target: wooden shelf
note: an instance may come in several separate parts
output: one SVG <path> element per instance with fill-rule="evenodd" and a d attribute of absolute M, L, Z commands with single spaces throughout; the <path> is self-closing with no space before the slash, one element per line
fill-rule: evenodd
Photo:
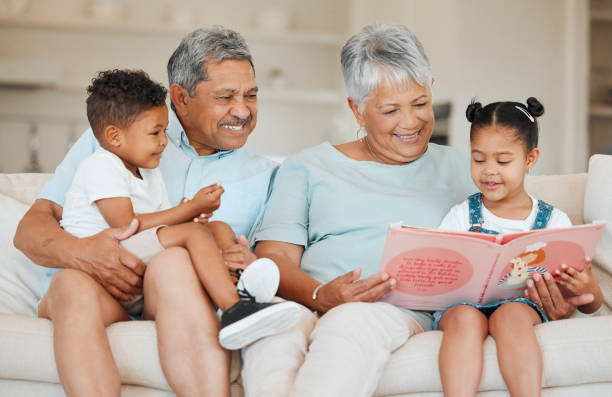
<path fill-rule="evenodd" d="M 595 104 L 590 106 L 590 108 L 589 113 L 591 117 L 602 118 L 607 118 L 612 119 L 612 103 L 611 105 L 599 104 Z"/>
<path fill-rule="evenodd" d="M 14 18 L 0 17 L 0 27 L 5 27 L 61 31 L 102 33 L 106 35 L 156 35 L 180 38 L 191 31 L 197 28 L 197 26 L 180 27 L 169 25 L 140 25 L 127 22 L 123 23 L 85 18 L 65 20 L 49 20 L 30 18 Z M 249 41 L 285 43 L 292 44 L 296 43 L 329 46 L 341 46 L 345 40 L 342 36 L 331 33 L 284 31 L 272 32 L 241 30 L 242 35 Z"/>
<path fill-rule="evenodd" d="M 612 22 L 612 10 L 608 10 L 604 11 L 592 11 L 591 14 L 591 19 L 592 21 L 601 22 Z"/>

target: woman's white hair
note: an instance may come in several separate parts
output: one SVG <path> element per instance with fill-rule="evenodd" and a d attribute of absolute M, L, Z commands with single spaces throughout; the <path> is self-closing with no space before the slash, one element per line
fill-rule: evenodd
<path fill-rule="evenodd" d="M 351 37 L 344 46 L 341 53 L 341 65 L 348 96 L 357 103 L 361 112 L 370 95 L 380 84 L 384 78 L 386 82 L 401 88 L 412 78 L 417 84 L 431 86 L 432 80 L 431 66 L 422 45 L 415 35 L 402 25 L 385 23 L 366 26 L 356 35 Z"/>

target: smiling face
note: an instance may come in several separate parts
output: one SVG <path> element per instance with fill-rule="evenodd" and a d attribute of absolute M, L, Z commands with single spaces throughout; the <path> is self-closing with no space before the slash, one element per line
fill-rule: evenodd
<path fill-rule="evenodd" d="M 139 176 L 138 168 L 156 168 L 159 164 L 162 153 L 167 144 L 167 139 L 165 131 L 168 123 L 168 111 L 166 105 L 151 108 L 140 113 L 134 121 L 126 127 L 122 128 L 112 125 L 106 127 L 105 132 L 105 148 L 120 157 L 127 169 L 131 171 L 134 175 Z"/>
<path fill-rule="evenodd" d="M 366 129 L 368 142 L 374 155 L 386 164 L 402 164 L 416 160 L 425 152 L 434 127 L 434 118 L 430 86 L 420 85 L 411 79 L 400 89 L 385 82 L 381 83 L 377 89 L 367 101 L 361 113 L 356 103 L 348 101 L 357 119 L 358 123 Z"/>
<path fill-rule="evenodd" d="M 499 125 L 492 125 L 479 128 L 473 133 L 471 143 L 471 174 L 474 182 L 483 195 L 483 201 L 485 205 L 494 203 L 499 204 L 513 204 L 528 197 L 524 189 L 524 176 L 533 167 L 539 155 L 539 150 L 534 148 L 528 152 L 525 143 L 519 139 L 513 129 Z"/>
<path fill-rule="evenodd" d="M 248 60 L 224 60 L 220 62 L 210 61 L 206 64 L 208 79 L 200 82 L 196 85 L 194 97 L 190 97 L 184 89 L 176 84 L 171 87 L 171 96 L 177 110 L 177 114 L 184 128 L 190 143 L 200 155 L 207 155 L 222 150 L 241 148 L 246 142 L 249 135 L 255 127 L 257 118 L 257 87 L 253 70 Z M 182 90 L 182 95 L 177 95 L 177 90 Z"/>

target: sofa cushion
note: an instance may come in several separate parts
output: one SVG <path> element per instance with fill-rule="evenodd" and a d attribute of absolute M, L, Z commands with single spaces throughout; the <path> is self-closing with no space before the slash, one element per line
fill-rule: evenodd
<path fill-rule="evenodd" d="M 43 186 L 50 178 L 53 174 L 31 173 L 23 173 L 21 174 L 0 174 L 0 194 L 6 195 L 26 204 L 31 204 L 41 190 Z"/>
<path fill-rule="evenodd" d="M 537 199 L 543 200 L 565 212 L 571 220 L 573 224 L 584 224 L 583 209 L 587 176 L 586 172 L 576 174 L 534 176 L 528 175 L 525 181 L 525 187 L 528 193 Z"/>
<path fill-rule="evenodd" d="M 597 316 L 593 317 L 554 321 L 536 326 L 535 330 L 543 355 L 543 387 L 547 388 L 591 383 L 608 382 L 612 379 L 610 372 L 612 365 L 612 316 Z M 375 396 L 402 395 L 412 393 L 436 392 L 441 390 L 441 382 L 438 373 L 438 353 L 442 335 L 442 331 L 431 331 L 416 335 L 392 354 L 379 382 Z M 479 387 L 479 391 L 505 391 L 506 387 L 500 374 L 494 340 L 489 335 L 484 343 L 484 364 L 482 378 Z"/>
<path fill-rule="evenodd" d="M 49 320 L 13 314 L 0 314 L 0 378 L 5 379 L 28 380 L 42 382 L 59 383 L 53 352 L 53 326 Z M 130 321 L 114 323 L 106 329 L 114 359 L 120 372 L 122 384 L 145 386 L 165 390 L 170 390 L 162 371 L 158 356 L 156 331 L 154 321 Z M 240 359 L 238 351 L 233 351 L 230 378 L 234 383 L 240 374 Z"/>
<path fill-rule="evenodd" d="M 36 314 L 40 287 L 46 269 L 34 264 L 13 245 L 13 239 L 17 224 L 27 210 L 26 205 L 7 196 L 0 194 L 0 226 L 0 274 L 0 313 L 19 313 L 32 316 Z"/>
<path fill-rule="evenodd" d="M 594 256 L 594 270 L 602 288 L 604 296 L 606 313 L 612 309 L 612 156 L 608 155 L 593 155 L 589 162 L 589 169 L 586 188 L 584 211 L 584 217 L 586 222 L 592 222 L 598 220 L 602 220 L 608 222 Z"/>

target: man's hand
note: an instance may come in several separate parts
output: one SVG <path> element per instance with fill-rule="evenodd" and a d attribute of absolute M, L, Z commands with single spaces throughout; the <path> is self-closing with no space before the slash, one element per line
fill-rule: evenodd
<path fill-rule="evenodd" d="M 73 252 L 74 267 L 86 272 L 102 285 L 111 295 L 120 300 L 130 300 L 133 294 L 142 294 L 142 283 L 145 266 L 138 258 L 120 245 L 119 241 L 126 239 L 135 233 L 138 228 L 138 222 L 135 218 L 128 226 L 120 228 L 110 228 L 90 237 L 78 239 L 78 245 Z"/>
<path fill-rule="evenodd" d="M 334 307 L 347 302 L 375 302 L 379 300 L 396 286 L 396 280 L 390 279 L 387 273 L 379 273 L 366 278 L 362 280 L 358 280 L 361 274 L 361 267 L 357 269 L 338 277 L 321 287 L 318 292 L 317 297 L 318 306 L 320 312 L 326 312 Z"/>
<path fill-rule="evenodd" d="M 591 294 L 585 294 L 569 298 L 564 298 L 554 279 L 549 273 L 545 273 L 543 276 L 538 273 L 534 273 L 532 279 L 527 280 L 527 288 L 524 295 L 539 306 L 544 312 L 549 320 L 555 320 L 569 318 L 575 311 L 577 307 L 592 302 L 595 297 Z"/>
<path fill-rule="evenodd" d="M 230 272 L 233 281 L 236 282 L 240 273 L 251 263 L 258 257 L 250 250 L 249 242 L 244 235 L 240 235 L 237 239 L 237 243 L 229 248 L 222 250 L 222 254 L 224 261 Z"/>

